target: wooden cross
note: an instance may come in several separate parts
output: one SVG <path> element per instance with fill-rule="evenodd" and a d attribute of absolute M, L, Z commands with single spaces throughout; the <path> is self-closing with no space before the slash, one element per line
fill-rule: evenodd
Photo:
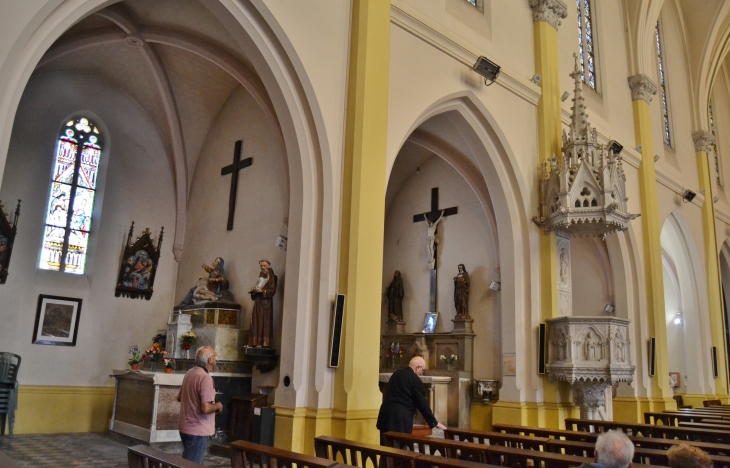
<path fill-rule="evenodd" d="M 445 209 L 438 209 L 438 187 L 431 189 L 431 210 L 430 212 L 418 214 L 413 216 L 413 223 L 417 222 L 426 221 L 426 216 L 431 224 L 437 222 L 443 217 L 454 215 L 458 213 L 458 207 L 452 207 Z M 436 268 L 437 248 L 438 244 L 434 243 L 433 248 L 433 269 L 430 270 L 430 312 L 436 312 L 436 291 L 437 281 Z M 434 230 L 434 236 L 436 233 Z"/>
<path fill-rule="evenodd" d="M 233 222 L 235 210 L 236 197 L 237 191 L 239 170 L 243 169 L 252 165 L 253 161 L 254 160 L 250 157 L 240 161 L 242 146 L 242 140 L 238 140 L 235 144 L 233 163 L 221 169 L 221 175 L 224 176 L 230 174 L 232 175 L 229 199 L 229 208 L 227 226 L 227 230 L 230 231 L 233 229 Z"/>

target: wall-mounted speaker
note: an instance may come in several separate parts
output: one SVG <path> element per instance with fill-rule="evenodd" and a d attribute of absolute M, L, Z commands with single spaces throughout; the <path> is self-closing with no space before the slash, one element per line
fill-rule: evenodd
<path fill-rule="evenodd" d="M 538 337 L 539 348 L 538 349 L 538 374 L 546 374 L 546 324 L 542 323 L 539 324 Z"/>
<path fill-rule="evenodd" d="M 648 372 L 649 370 L 649 376 L 655 376 L 656 372 L 656 360 L 655 356 L 656 340 L 654 337 L 650 337 L 648 345 L 649 349 L 649 367 Z"/>
<path fill-rule="evenodd" d="M 713 375 L 715 379 L 719 376 L 718 367 L 717 351 L 717 347 L 713 346 L 711 349 L 711 353 L 713 369 Z"/>
<path fill-rule="evenodd" d="M 341 294 L 338 294 L 334 304 L 334 311 L 332 323 L 331 341 L 330 352 L 329 367 L 335 368 L 339 367 L 339 359 L 341 343 L 342 327 L 344 317 L 345 295 Z"/>

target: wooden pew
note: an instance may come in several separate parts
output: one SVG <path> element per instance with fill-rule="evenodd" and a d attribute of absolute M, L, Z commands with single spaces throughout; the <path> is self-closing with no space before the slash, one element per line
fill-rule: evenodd
<path fill-rule="evenodd" d="M 499 432 L 483 432 L 464 429 L 451 428 L 447 428 L 444 432 L 445 439 L 488 445 L 497 445 L 518 448 L 536 450 L 544 450 L 544 445 L 548 438 L 542 437 L 535 437 L 527 435 L 508 434 Z"/>
<path fill-rule="evenodd" d="M 707 400 L 703 401 L 703 406 L 706 407 L 722 406 L 721 400 L 717 399 L 713 399 L 715 400 Z"/>
<path fill-rule="evenodd" d="M 730 444 L 730 431 L 726 430 L 719 430 L 701 429 L 686 427 L 661 426 L 654 426 L 653 438 L 678 439 L 684 441 L 697 441 L 721 444 Z"/>
<path fill-rule="evenodd" d="M 645 424 L 651 424 L 656 425 L 659 423 L 672 426 L 678 426 L 678 422 L 699 422 L 700 420 L 705 418 L 722 420 L 722 416 L 718 415 L 692 413 L 666 412 L 644 412 L 644 420 Z"/>
<path fill-rule="evenodd" d="M 609 430 L 620 430 L 630 436 L 635 436 L 654 437 L 653 433 L 654 425 L 646 424 L 627 423 L 608 421 L 584 420 L 573 418 L 565 418 L 566 428 L 574 430 L 589 432 L 605 432 Z M 590 430 L 592 426 L 594 429 Z"/>
<path fill-rule="evenodd" d="M 436 455 L 444 457 L 480 463 L 487 463 L 487 458 L 486 451 L 487 445 L 443 439 L 430 438 L 395 432 L 386 432 L 384 435 L 386 444 L 390 447 L 403 450 L 407 450 L 416 453 L 431 455 Z"/>
<path fill-rule="evenodd" d="M 296 464 L 297 468 L 329 468 L 339 464 L 337 462 L 324 458 L 314 457 L 285 450 L 270 447 L 246 441 L 240 440 L 230 443 L 231 457 L 231 464 L 232 468 L 250 468 L 257 464 L 259 468 L 280 468 L 285 467 L 289 468 Z"/>
<path fill-rule="evenodd" d="M 678 440 L 674 439 L 634 437 L 630 437 L 635 446 L 663 450 L 667 450 L 673 446 L 681 444 L 688 444 L 701 449 L 711 455 L 719 455 L 730 456 L 730 445 L 697 441 Z"/>
<path fill-rule="evenodd" d="M 386 459 L 384 466 L 391 468 L 415 468 L 415 460 L 419 457 L 418 453 L 376 445 L 364 443 L 326 436 L 319 436 L 314 439 L 316 456 L 322 459 L 328 459 L 334 462 L 339 459 L 344 465 L 357 466 L 363 468 L 376 468 L 380 465 L 377 461 Z"/>
<path fill-rule="evenodd" d="M 525 426 L 502 424 L 493 424 L 494 431 L 510 434 L 529 436 L 570 440 L 594 442 L 599 434 L 583 431 L 573 431 L 556 429 L 536 428 Z"/>
<path fill-rule="evenodd" d="M 161 468 L 200 468 L 204 466 L 187 460 L 179 456 L 167 453 L 157 449 L 144 445 L 138 445 L 133 447 L 128 447 L 128 462 L 129 468 L 146 468 L 150 467 Z M 2 460 L 0 457 L 0 466 L 5 467 Z"/>
<path fill-rule="evenodd" d="M 415 460 L 415 468 L 500 468 L 498 466 L 455 459 L 426 455 L 419 455 Z"/>
<path fill-rule="evenodd" d="M 678 427 L 685 428 L 706 429 L 724 431 L 730 431 L 730 425 L 711 422 L 680 422 Z"/>

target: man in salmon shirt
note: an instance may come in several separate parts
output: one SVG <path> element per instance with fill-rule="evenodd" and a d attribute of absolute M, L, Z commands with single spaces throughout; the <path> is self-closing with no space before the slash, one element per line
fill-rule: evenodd
<path fill-rule="evenodd" d="M 196 366 L 186 372 L 177 400 L 181 403 L 178 426 L 184 449 L 182 457 L 187 460 L 202 464 L 206 450 L 208 437 L 215 433 L 215 414 L 223 410 L 222 402 L 215 403 L 215 392 L 213 380 L 209 373 L 215 367 L 217 355 L 212 347 L 201 347 L 196 354 Z"/>

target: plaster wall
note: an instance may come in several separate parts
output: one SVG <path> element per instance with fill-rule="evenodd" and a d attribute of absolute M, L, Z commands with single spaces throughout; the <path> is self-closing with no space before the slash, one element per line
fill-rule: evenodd
<path fill-rule="evenodd" d="M 156 236 L 162 226 L 173 229 L 175 208 L 172 179 L 164 146 L 153 123 L 139 105 L 120 89 L 101 77 L 71 73 L 53 73 L 33 77 L 25 91 L 15 121 L 0 197 L 9 203 L 20 197 L 23 201 L 8 282 L 0 289 L 3 305 L 0 309 L 0 340 L 5 348 L 22 356 L 22 365 L 19 375 L 20 385 L 107 386 L 113 383 L 108 377 L 111 370 L 126 367 L 129 345 L 146 346 L 157 330 L 165 327 L 167 309 L 173 298 L 177 267 L 172 255 L 170 237 L 165 239 L 151 301 L 113 297 L 123 246 L 131 222 L 135 220 L 135 236 L 148 226 Z M 105 138 L 98 192 L 95 205 L 86 275 L 81 276 L 38 270 L 38 266 L 56 141 L 59 129 L 70 115 L 86 111 L 97 119 Z M 39 293 L 83 299 L 76 347 L 36 345 L 31 343 Z"/>
<path fill-rule="evenodd" d="M 608 263 L 608 253 L 604 242 L 593 238 L 574 238 L 570 240 L 571 260 L 571 272 L 573 300 L 573 316 L 604 316 L 608 314 L 603 310 L 606 304 L 614 304 L 609 292 L 613 289 L 610 283 L 614 280 L 610 275 L 610 263 Z"/>
<path fill-rule="evenodd" d="M 406 179 L 386 209 L 384 251 L 383 291 L 387 288 L 393 277 L 394 270 L 400 270 L 404 281 L 403 315 L 408 333 L 421 332 L 425 315 L 429 310 L 429 284 L 428 255 L 426 248 L 426 222 L 413 223 L 413 215 L 430 210 L 431 187 L 439 187 L 439 203 L 442 208 L 458 206 L 458 214 L 444 218 L 439 225 L 437 308 L 439 315 L 436 333 L 452 332 L 456 312 L 453 298 L 454 290 L 453 278 L 457 273 L 457 264 L 464 263 L 471 280 L 469 312 L 474 321 L 474 375 L 499 379 L 499 360 L 501 345 L 500 326 L 498 294 L 487 287 L 494 278 L 495 261 L 488 246 L 492 241 L 485 213 L 474 192 L 465 186 L 465 181 L 448 163 L 436 156 L 431 156 L 420 167 L 420 172 Z M 384 301 L 380 317 L 381 329 L 385 330 L 388 303 Z"/>
<path fill-rule="evenodd" d="M 287 236 L 286 221 L 288 214 L 288 192 L 284 157 L 278 142 L 278 130 L 269 123 L 250 95 L 241 87 L 236 87 L 216 118 L 207 137 L 197 164 L 191 188 L 185 246 L 179 266 L 174 303 L 179 303 L 191 287 L 195 286 L 199 278 L 207 275 L 201 267 L 203 263 L 210 265 L 216 257 L 223 257 L 231 292 L 244 309 L 244 328 L 248 330 L 253 303 L 247 293 L 253 287 L 260 271 L 258 261 L 264 258 L 268 259 L 279 281 L 274 299 L 274 325 L 275 343 L 278 350 L 281 326 L 282 302 L 284 294 L 286 252 L 274 246 L 278 235 Z M 228 204 L 232 176 L 221 176 L 220 169 L 232 163 L 235 140 L 243 140 L 241 159 L 252 157 L 254 164 L 240 171 L 233 230 L 227 232 Z"/>
<path fill-rule="evenodd" d="M 680 305 L 678 302 L 678 292 L 675 285 L 675 280 L 671 277 L 676 276 L 664 266 L 664 280 L 665 300 L 667 321 L 666 321 L 669 358 L 669 372 L 680 372 L 680 387 L 675 390 L 679 393 L 687 393 L 687 374 L 686 347 L 684 328 L 673 323 L 674 316 L 680 309 Z"/>

